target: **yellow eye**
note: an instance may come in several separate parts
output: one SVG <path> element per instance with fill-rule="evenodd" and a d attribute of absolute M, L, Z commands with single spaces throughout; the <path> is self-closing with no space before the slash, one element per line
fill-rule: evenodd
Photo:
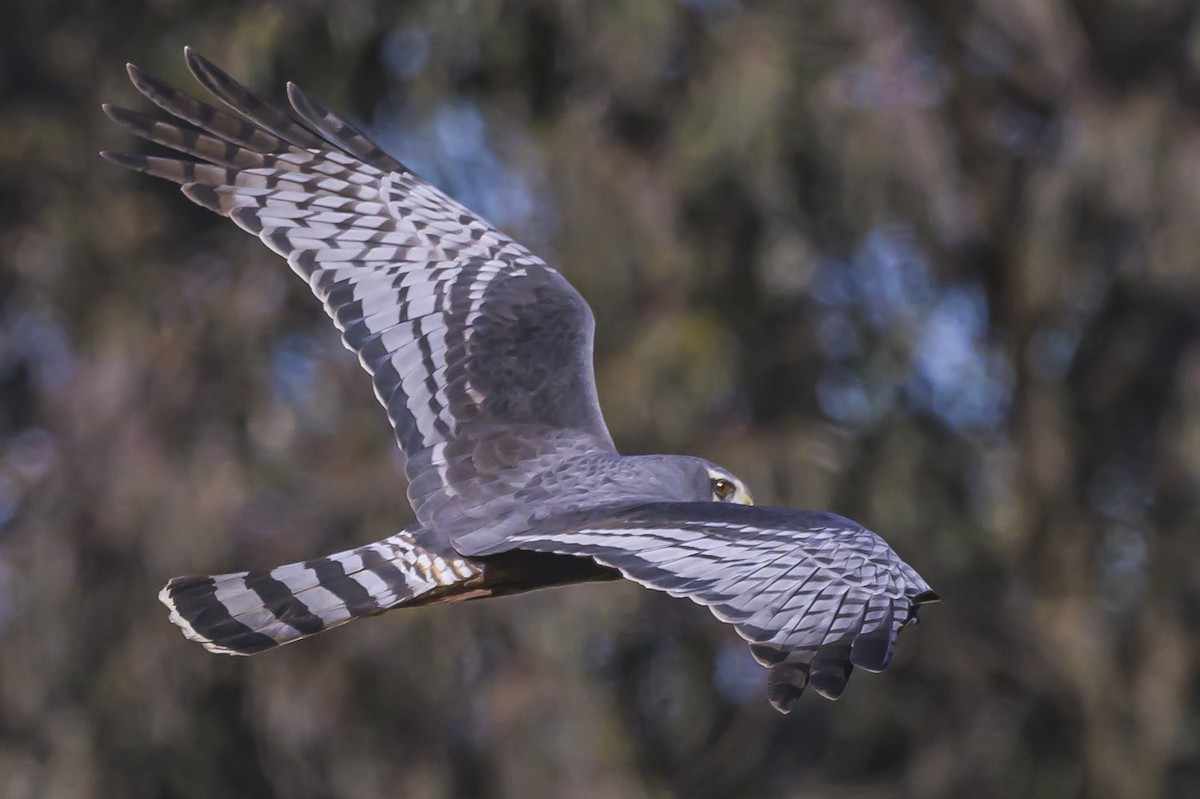
<path fill-rule="evenodd" d="M 717 478 L 712 481 L 712 489 L 715 496 L 722 501 L 730 499 L 735 494 L 736 490 L 734 485 L 731 481 L 724 478 Z"/>

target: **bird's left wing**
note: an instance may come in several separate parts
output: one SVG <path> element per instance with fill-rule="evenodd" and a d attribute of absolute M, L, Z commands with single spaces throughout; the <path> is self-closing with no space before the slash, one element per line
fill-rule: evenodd
<path fill-rule="evenodd" d="M 659 503 L 606 513 L 593 511 L 572 519 L 554 518 L 538 529 L 508 537 L 503 547 L 590 557 L 640 584 L 706 605 L 719 620 L 729 623 L 749 642 L 756 660 L 770 668 L 769 699 L 782 713 L 790 710 L 807 685 L 831 700 L 841 695 L 854 665 L 870 671 L 882 671 L 890 662 L 899 630 L 916 621 L 918 605 L 938 600 L 925 581 L 880 538 L 853 521 L 828 513 L 713 503 Z"/>
<path fill-rule="evenodd" d="M 108 115 L 140 136 L 196 159 L 103 153 L 118 164 L 179 183 L 189 199 L 234 221 L 283 257 L 308 283 L 371 377 L 406 459 L 410 501 L 425 527 L 446 532 L 462 527 L 469 530 L 512 509 L 514 491 L 527 481 L 529 472 L 583 452 L 615 452 L 598 404 L 592 366 L 593 317 L 586 303 L 567 281 L 538 257 L 393 159 L 354 127 L 289 84 L 290 109 L 273 107 L 189 48 L 184 57 L 195 78 L 229 108 L 223 111 L 129 66 L 135 88 L 177 119 L 160 119 L 106 105 Z"/>

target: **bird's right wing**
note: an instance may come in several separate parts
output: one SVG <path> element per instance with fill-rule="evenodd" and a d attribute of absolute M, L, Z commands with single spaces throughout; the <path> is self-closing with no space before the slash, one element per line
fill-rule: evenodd
<path fill-rule="evenodd" d="M 807 685 L 831 700 L 840 696 L 854 666 L 880 672 L 890 663 L 899 629 L 916 621 L 918 605 L 938 599 L 923 579 L 879 537 L 853 522 L 833 514 L 717 503 L 660 503 L 607 513 L 594 512 L 572 519 L 552 519 L 542 527 L 508 537 L 505 547 L 588 557 L 645 586 L 706 605 L 719 620 L 729 623 L 749 642 L 755 658 L 770 669 L 768 693 L 771 703 L 782 712 L 789 712 Z"/>
<path fill-rule="evenodd" d="M 490 224 L 416 176 L 345 121 L 289 84 L 290 111 L 269 105 L 192 50 L 184 55 L 195 78 L 234 112 L 223 111 L 130 67 L 129 74 L 137 90 L 179 120 L 162 120 L 106 105 L 109 116 L 142 138 L 171 148 L 197 160 L 108 153 L 104 156 L 126 167 L 177 182 L 188 199 L 229 218 L 261 239 L 305 279 L 373 379 L 376 395 L 387 411 L 407 463 L 410 501 L 424 526 L 442 529 L 498 516 L 512 507 L 514 489 L 528 480 L 529 466 L 588 451 L 614 451 L 595 392 L 592 358 L 593 317 L 583 298 L 556 271 Z"/>

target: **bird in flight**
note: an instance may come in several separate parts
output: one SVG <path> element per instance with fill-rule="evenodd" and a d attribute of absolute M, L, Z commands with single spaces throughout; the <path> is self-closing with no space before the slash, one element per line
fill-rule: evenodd
<path fill-rule="evenodd" d="M 854 666 L 873 672 L 888 667 L 900 629 L 916 621 L 918 605 L 938 600 L 925 581 L 873 532 L 831 513 L 756 506 L 740 478 L 701 458 L 670 455 L 622 456 L 615 448 L 599 408 L 593 373 L 593 315 L 583 298 L 555 269 L 385 153 L 362 132 L 289 83 L 287 110 L 264 101 L 190 48 L 184 49 L 189 71 L 227 110 L 195 98 L 127 65 L 137 91 L 176 119 L 160 119 L 106 104 L 106 115 L 139 136 L 189 158 L 102 152 L 109 161 L 179 184 L 186 198 L 234 221 L 280 255 L 309 285 L 372 380 L 403 454 L 415 524 L 388 538 L 339 553 L 265 570 L 171 579 L 158 596 L 186 636 L 216 653 L 250 655 L 386 610 L 518 593 L 556 585 L 623 578 L 703 605 L 747 640 L 756 659 L 769 669 L 767 698 L 780 711 L 789 712 L 807 686 L 831 700 L 841 695 Z"/>

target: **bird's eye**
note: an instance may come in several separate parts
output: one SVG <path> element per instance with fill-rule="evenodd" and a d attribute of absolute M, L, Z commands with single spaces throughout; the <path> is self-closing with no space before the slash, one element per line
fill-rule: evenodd
<path fill-rule="evenodd" d="M 734 494 L 736 490 L 735 486 L 731 481 L 724 478 L 717 478 L 712 481 L 712 489 L 714 494 L 719 500 L 724 501 L 730 499 Z"/>

